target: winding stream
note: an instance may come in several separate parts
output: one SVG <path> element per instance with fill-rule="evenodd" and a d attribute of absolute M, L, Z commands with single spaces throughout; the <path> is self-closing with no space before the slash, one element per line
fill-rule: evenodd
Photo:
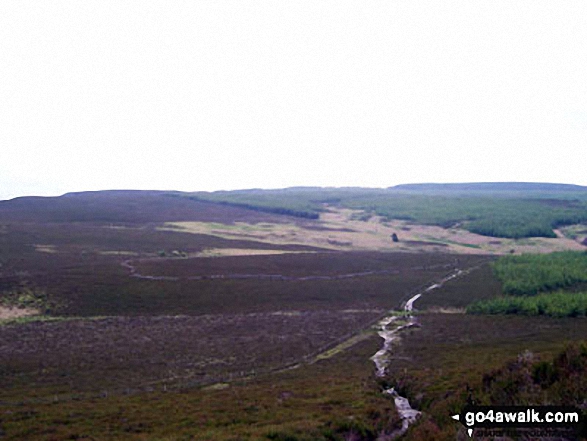
<path fill-rule="evenodd" d="M 411 314 L 414 302 L 420 298 L 423 294 L 442 287 L 444 283 L 465 273 L 461 270 L 457 270 L 436 283 L 432 284 L 419 293 L 413 296 L 407 301 L 402 310 L 391 311 L 390 315 L 386 316 L 377 324 L 378 330 L 378 334 L 383 338 L 384 342 L 382 348 L 371 357 L 376 367 L 376 375 L 379 377 L 384 377 L 391 360 L 391 350 L 393 342 L 399 339 L 399 333 L 403 330 L 410 327 L 419 326 L 415 317 Z M 398 437 L 404 434 L 412 423 L 420 416 L 421 412 L 412 408 L 409 403 L 408 399 L 399 395 L 393 387 L 384 390 L 383 393 L 393 397 L 396 409 L 402 421 L 402 428 L 391 435 L 392 439 Z"/>

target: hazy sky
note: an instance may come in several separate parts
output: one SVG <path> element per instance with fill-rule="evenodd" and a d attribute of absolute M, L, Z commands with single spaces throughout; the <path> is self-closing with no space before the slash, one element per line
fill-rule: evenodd
<path fill-rule="evenodd" d="M 20 195 L 52 195 L 72 191 L 119 188 L 197 190 L 282 187 L 298 185 L 383 187 L 408 182 L 529 181 L 587 184 L 587 1 L 520 0 L 456 1 L 347 1 L 295 0 L 51 1 L 1 0 L 0 5 L 0 200 Z"/>

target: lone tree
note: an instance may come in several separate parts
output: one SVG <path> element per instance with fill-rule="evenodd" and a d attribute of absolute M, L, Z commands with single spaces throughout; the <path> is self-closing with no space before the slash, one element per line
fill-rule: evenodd
<path fill-rule="evenodd" d="M 393 233 L 391 236 L 393 242 L 399 242 L 399 239 L 396 233 Z"/>

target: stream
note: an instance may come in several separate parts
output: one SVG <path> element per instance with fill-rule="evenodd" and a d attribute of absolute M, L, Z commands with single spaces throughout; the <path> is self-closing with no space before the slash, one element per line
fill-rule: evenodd
<path fill-rule="evenodd" d="M 414 302 L 420 298 L 423 294 L 428 293 L 433 290 L 442 287 L 444 283 L 463 274 L 463 270 L 457 270 L 444 278 L 440 281 L 429 286 L 422 291 L 413 296 L 407 301 L 402 310 L 396 310 L 392 311 L 377 324 L 378 333 L 384 341 L 382 348 L 371 357 L 376 367 L 376 375 L 383 378 L 386 374 L 386 370 L 391 361 L 391 351 L 393 342 L 399 339 L 399 333 L 405 329 L 419 325 L 416 319 L 412 314 Z M 391 439 L 396 438 L 404 434 L 412 423 L 420 416 L 421 412 L 412 408 L 407 398 L 401 396 L 391 387 L 383 391 L 384 394 L 389 395 L 393 398 L 398 413 L 402 421 L 402 427 L 391 435 Z"/>
<path fill-rule="evenodd" d="M 467 273 L 474 268 L 470 268 L 466 271 L 457 269 L 439 281 L 428 286 L 418 293 L 409 298 L 401 310 L 393 310 L 377 323 L 378 334 L 384 340 L 382 348 L 371 357 L 376 367 L 376 375 L 383 378 L 391 361 L 392 345 L 399 337 L 400 332 L 411 327 L 419 326 L 416 318 L 412 315 L 413 305 L 421 296 L 441 287 L 448 281 Z M 362 272 L 334 275 L 320 275 L 297 277 L 278 274 L 230 274 L 199 276 L 191 276 L 183 279 L 192 280 L 229 279 L 245 279 L 252 278 L 276 280 L 332 280 L 367 276 L 378 274 L 398 274 L 398 270 L 372 270 Z M 403 435 L 408 429 L 411 424 L 417 420 L 421 412 L 411 407 L 407 398 L 400 396 L 393 387 L 383 390 L 383 393 L 392 397 L 403 426 L 384 439 L 394 439 Z M 144 275 L 139 272 L 129 259 L 120 263 L 131 272 L 129 276 L 142 279 L 176 281 L 183 280 L 179 277 Z M 424 269 L 423 266 L 416 269 Z"/>

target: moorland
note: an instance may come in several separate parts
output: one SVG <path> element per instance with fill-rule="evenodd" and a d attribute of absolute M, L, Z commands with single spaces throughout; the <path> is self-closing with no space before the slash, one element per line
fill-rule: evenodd
<path fill-rule="evenodd" d="M 58 197 L 24 197 L 0 202 L 0 439 L 331 440 L 466 439 L 464 428 L 450 418 L 472 397 L 483 404 L 562 404 L 586 407 L 587 393 L 587 188 L 572 185 L 490 183 L 486 184 L 405 185 L 386 189 L 336 188 L 301 188 L 220 192 L 111 191 L 71 193 Z M 414 302 L 416 325 L 402 331 L 390 350 L 384 377 L 377 377 L 372 357 L 383 345 L 376 326 L 382 318 L 398 313 L 418 293 L 423 294 Z M 422 414 L 405 432 L 393 399 L 381 392 L 392 386 Z"/>

